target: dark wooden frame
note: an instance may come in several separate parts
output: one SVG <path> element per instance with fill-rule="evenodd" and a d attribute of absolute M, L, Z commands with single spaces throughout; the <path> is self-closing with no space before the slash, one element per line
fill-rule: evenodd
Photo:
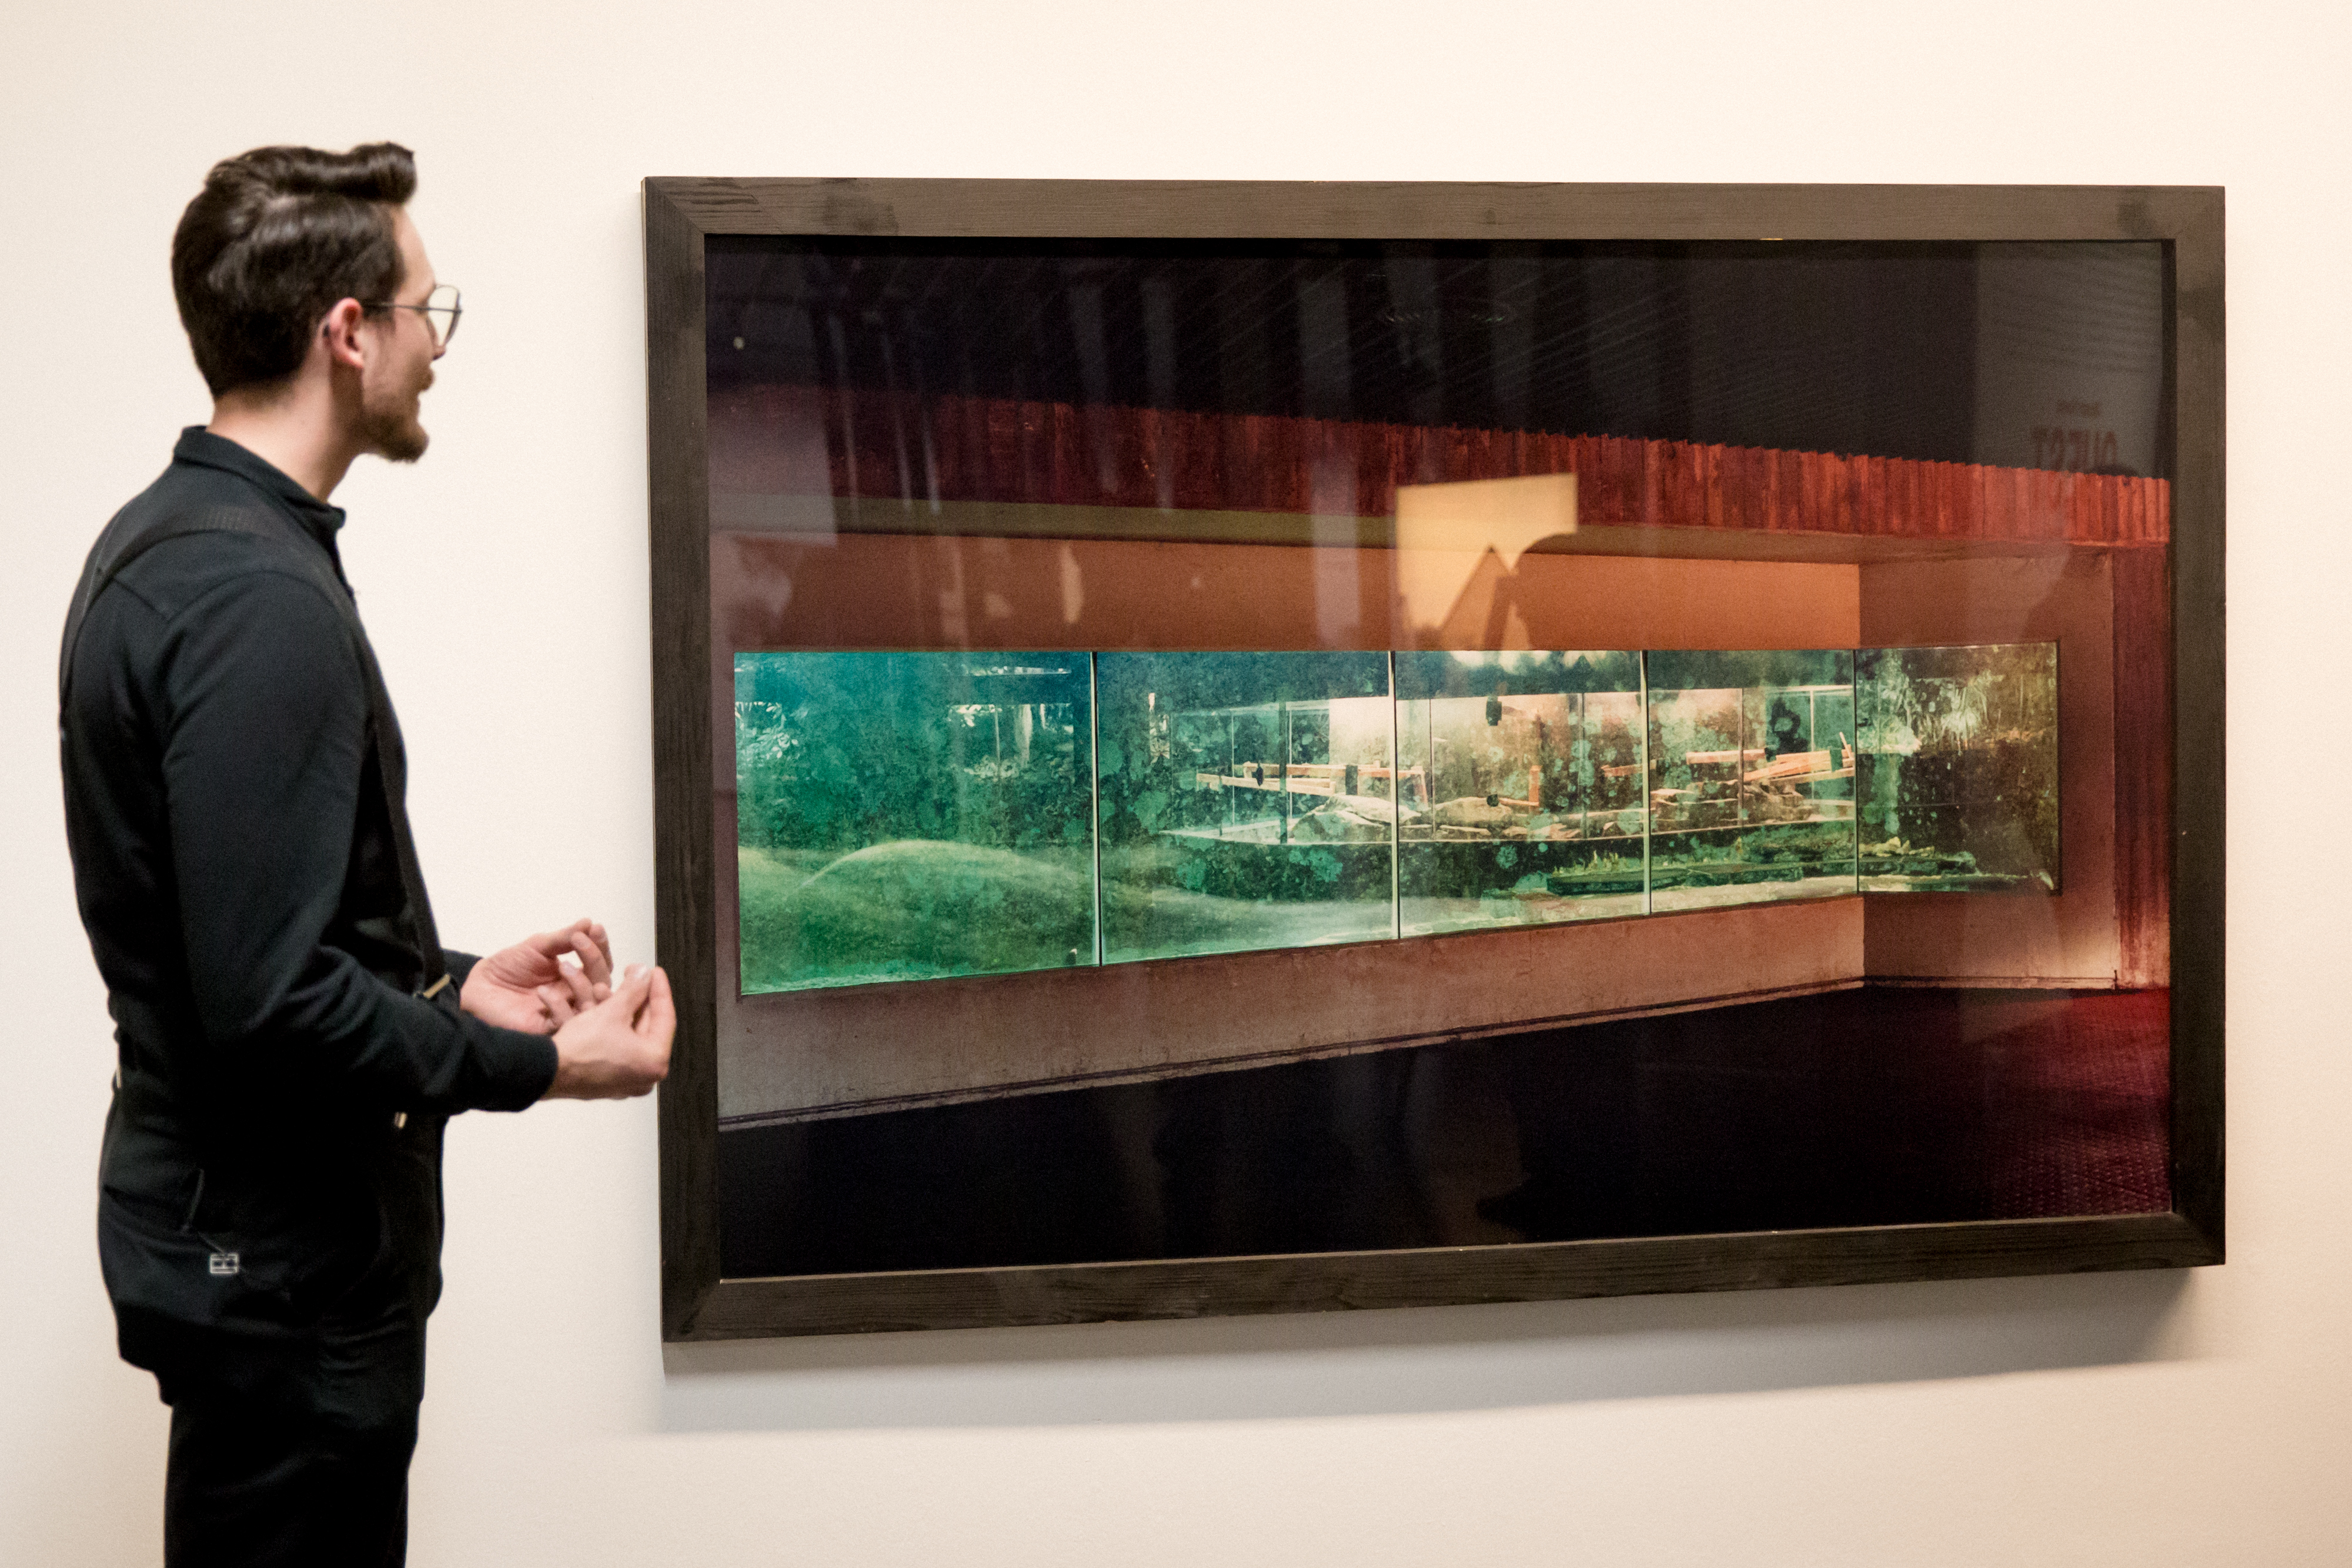
<path fill-rule="evenodd" d="M 2223 193 L 2215 187 L 1643 185 L 655 178 L 645 182 L 657 951 L 675 983 L 680 1019 L 671 1076 L 660 1092 L 663 1331 L 668 1340 L 1231 1314 L 2192 1266 L 2223 1260 Z M 2200 804 L 2176 822 L 2172 849 L 2171 1213 L 1396 1250 L 724 1281 L 719 1265 L 707 447 L 703 239 L 711 234 L 971 236 L 2160 241 L 2168 249 L 2168 438 L 2173 445 L 2173 799 Z"/>

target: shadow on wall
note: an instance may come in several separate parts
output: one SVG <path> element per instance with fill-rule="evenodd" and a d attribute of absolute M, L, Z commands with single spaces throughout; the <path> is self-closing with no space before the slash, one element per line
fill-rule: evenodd
<path fill-rule="evenodd" d="M 1430 1413 L 1946 1379 L 2197 1358 L 2193 1278 L 2181 1270 L 1266 1317 L 665 1345 L 662 1428 L 673 1431 L 797 1430 L 1140 1423 Z"/>

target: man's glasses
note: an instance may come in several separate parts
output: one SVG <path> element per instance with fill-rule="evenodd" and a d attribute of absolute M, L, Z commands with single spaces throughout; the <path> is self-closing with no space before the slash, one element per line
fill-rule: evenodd
<path fill-rule="evenodd" d="M 455 286 L 444 284 L 436 287 L 424 304 L 405 304 L 394 301 L 373 302 L 369 308 L 415 310 L 424 313 L 437 347 L 445 350 L 455 336 L 462 312 L 460 290 Z"/>

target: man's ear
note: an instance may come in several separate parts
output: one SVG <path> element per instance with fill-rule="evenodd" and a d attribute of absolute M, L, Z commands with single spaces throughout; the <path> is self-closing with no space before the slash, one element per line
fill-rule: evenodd
<path fill-rule="evenodd" d="M 333 305 L 320 321 L 318 331 L 331 365 L 357 371 L 364 369 L 368 350 L 360 329 L 365 318 L 364 308 L 355 298 L 346 298 Z"/>

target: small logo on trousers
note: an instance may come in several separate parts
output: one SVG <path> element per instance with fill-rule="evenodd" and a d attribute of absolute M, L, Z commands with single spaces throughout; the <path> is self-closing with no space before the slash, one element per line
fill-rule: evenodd
<path fill-rule="evenodd" d="M 238 1252 L 212 1252 L 208 1258 L 209 1273 L 214 1276 L 234 1276 L 240 1273 L 241 1267 Z"/>

